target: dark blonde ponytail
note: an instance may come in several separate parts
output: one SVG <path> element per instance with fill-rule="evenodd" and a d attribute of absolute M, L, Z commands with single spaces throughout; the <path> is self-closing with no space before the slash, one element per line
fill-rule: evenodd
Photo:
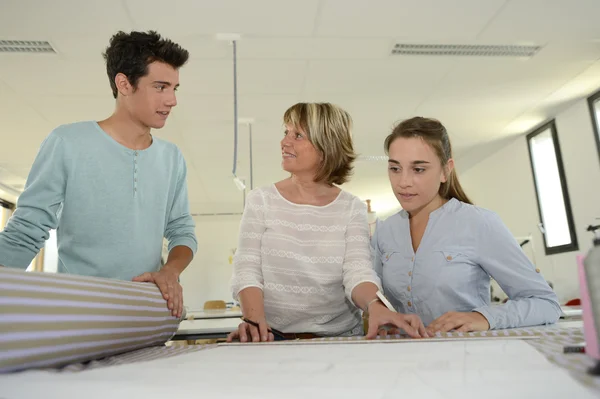
<path fill-rule="evenodd" d="M 420 117 L 415 117 L 404 121 L 397 125 L 389 136 L 385 140 L 384 147 L 387 155 L 392 142 L 399 138 L 405 138 L 418 137 L 424 140 L 436 153 L 444 169 L 446 171 L 448 162 L 452 157 L 452 150 L 450 140 L 447 132 L 444 126 L 438 120 Z M 455 198 L 463 203 L 473 204 L 464 191 L 460 183 L 457 175 L 454 169 L 445 175 L 447 176 L 447 182 L 440 184 L 439 195 L 445 199 Z"/>
<path fill-rule="evenodd" d="M 446 199 L 455 198 L 460 201 L 469 204 L 473 204 L 464 191 L 460 183 L 457 175 L 454 169 L 449 173 L 451 174 L 447 178 L 447 182 L 441 184 L 439 191 L 440 196 Z"/>

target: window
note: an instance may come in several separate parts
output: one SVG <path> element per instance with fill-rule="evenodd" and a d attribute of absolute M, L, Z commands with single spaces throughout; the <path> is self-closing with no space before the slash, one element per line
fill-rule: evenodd
<path fill-rule="evenodd" d="M 599 159 L 600 161 L 600 91 L 599 91 L 588 98 L 588 102 L 592 119 L 593 125 L 593 130 L 598 151 Z"/>
<path fill-rule="evenodd" d="M 540 221 L 540 229 L 544 237 L 545 251 L 546 255 L 578 250 L 578 246 L 564 171 L 555 123 L 551 121 L 527 135 L 528 147 L 536 191 Z"/>

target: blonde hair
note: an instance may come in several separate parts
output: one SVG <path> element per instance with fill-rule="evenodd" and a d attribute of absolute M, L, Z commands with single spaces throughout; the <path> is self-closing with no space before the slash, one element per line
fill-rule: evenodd
<path fill-rule="evenodd" d="M 285 124 L 291 125 L 307 134 L 309 140 L 322 157 L 322 161 L 317 170 L 314 180 L 316 182 L 324 182 L 330 185 L 335 184 L 340 185 L 348 181 L 352 173 L 354 162 L 357 156 L 354 151 L 351 133 L 352 125 L 351 116 L 344 110 L 329 103 L 298 103 L 289 108 L 284 114 L 283 120 Z"/>
<path fill-rule="evenodd" d="M 403 121 L 394 128 L 392 132 L 386 139 L 384 143 L 384 148 L 388 156 L 391 143 L 399 138 L 408 138 L 417 137 L 423 140 L 434 150 L 444 168 L 452 157 L 452 149 L 450 140 L 446 129 L 440 121 L 431 118 L 415 117 Z M 439 190 L 439 194 L 442 198 L 447 199 L 454 198 L 465 203 L 473 204 L 464 191 L 459 181 L 455 169 L 452 169 L 447 177 L 447 181 L 441 184 Z"/>

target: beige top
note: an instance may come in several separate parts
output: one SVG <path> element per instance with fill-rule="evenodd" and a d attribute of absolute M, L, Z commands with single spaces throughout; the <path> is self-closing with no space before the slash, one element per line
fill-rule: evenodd
<path fill-rule="evenodd" d="M 234 260 L 232 283 L 232 295 L 237 299 L 240 291 L 248 287 L 257 287 L 263 290 L 266 317 L 270 326 L 285 332 L 309 332 L 325 336 L 363 334 L 360 311 L 351 300 L 352 290 L 361 282 L 372 282 L 380 286 L 379 280 L 372 268 L 372 263 L 366 205 L 360 199 L 343 190 L 334 201 L 324 206 L 301 205 L 290 202 L 281 195 L 274 185 L 252 190 L 247 197 L 246 206 L 242 219 L 238 246 Z"/>

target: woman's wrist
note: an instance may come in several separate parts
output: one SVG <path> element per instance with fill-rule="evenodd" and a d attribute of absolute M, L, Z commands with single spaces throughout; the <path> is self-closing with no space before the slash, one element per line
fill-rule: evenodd
<path fill-rule="evenodd" d="M 374 306 L 375 306 L 378 304 L 382 306 L 384 305 L 378 297 L 375 297 L 375 298 L 369 301 L 366 306 L 364 310 L 365 313 L 369 313 L 371 308 Z"/>

